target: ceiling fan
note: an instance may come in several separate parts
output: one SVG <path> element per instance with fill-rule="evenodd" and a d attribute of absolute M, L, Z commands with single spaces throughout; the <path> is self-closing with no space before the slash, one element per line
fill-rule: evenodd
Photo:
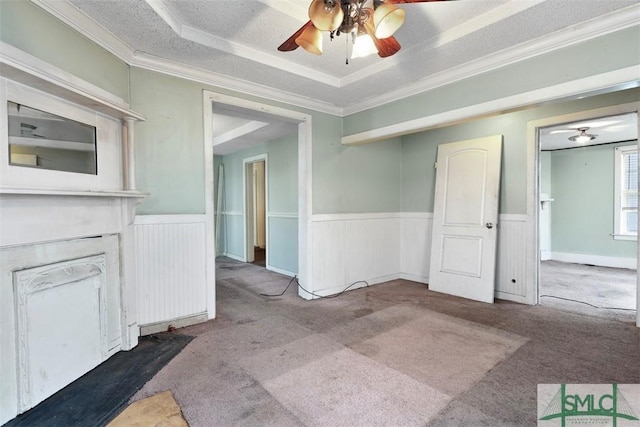
<path fill-rule="evenodd" d="M 347 43 L 347 65 L 350 58 L 361 57 L 376 53 L 382 58 L 390 56 L 399 51 L 401 47 L 393 35 L 404 23 L 405 11 L 395 6 L 396 4 L 430 2 L 451 0 L 312 0 L 309 9 L 309 21 L 278 47 L 279 51 L 293 51 L 300 46 L 307 51 L 318 55 L 322 54 L 322 31 L 329 31 L 331 40 L 342 34 L 351 35 L 352 43 Z"/>

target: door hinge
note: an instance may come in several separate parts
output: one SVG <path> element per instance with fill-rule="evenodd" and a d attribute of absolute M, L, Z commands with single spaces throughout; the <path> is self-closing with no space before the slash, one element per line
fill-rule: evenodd
<path fill-rule="evenodd" d="M 438 163 L 436 162 L 434 162 L 434 169 L 437 169 L 438 167 Z"/>

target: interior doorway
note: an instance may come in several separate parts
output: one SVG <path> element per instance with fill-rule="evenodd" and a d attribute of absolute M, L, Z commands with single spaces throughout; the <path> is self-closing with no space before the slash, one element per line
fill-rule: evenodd
<path fill-rule="evenodd" d="M 267 222 L 266 215 L 268 203 L 267 178 L 267 155 L 263 155 L 244 160 L 245 178 L 244 182 L 245 196 L 245 215 L 246 257 L 246 261 L 266 268 L 267 262 L 268 251 Z"/>
<path fill-rule="evenodd" d="M 638 207 L 638 116 L 636 112 L 611 115 L 602 110 L 600 115 L 580 114 L 558 119 L 553 123 L 538 128 L 538 195 L 538 276 L 537 303 L 565 309 L 610 310 L 633 312 L 637 311 Z"/>

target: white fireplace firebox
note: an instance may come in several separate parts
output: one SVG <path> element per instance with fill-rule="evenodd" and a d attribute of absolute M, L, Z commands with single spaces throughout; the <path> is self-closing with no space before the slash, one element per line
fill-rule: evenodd
<path fill-rule="evenodd" d="M 145 194 L 135 190 L 134 123 L 144 118 L 129 109 L 124 101 L 0 41 L 0 425 L 33 407 L 118 352 L 136 347 L 139 334 L 136 312 L 134 223 L 135 207 Z"/>

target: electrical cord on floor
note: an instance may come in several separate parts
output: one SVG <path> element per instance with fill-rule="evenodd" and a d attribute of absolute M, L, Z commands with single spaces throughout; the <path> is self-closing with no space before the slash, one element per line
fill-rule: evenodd
<path fill-rule="evenodd" d="M 363 280 L 354 282 L 348 286 L 343 290 L 337 294 L 329 295 L 325 296 L 316 294 L 313 292 L 307 290 L 298 282 L 297 276 L 293 276 L 285 289 L 279 294 L 268 294 L 260 293 L 261 296 L 270 297 L 278 297 L 283 295 L 287 291 L 291 284 L 295 281 L 300 289 L 316 298 L 324 299 L 335 298 L 340 296 L 351 288 L 357 284 L 361 283 L 365 283 L 367 288 L 369 286 L 368 282 Z"/>
<path fill-rule="evenodd" d="M 540 298 L 546 297 L 549 298 L 553 298 L 568 301 L 584 304 L 597 309 L 619 310 L 630 311 L 635 311 L 635 309 L 622 308 L 614 307 L 602 307 L 591 304 L 586 302 L 573 299 L 556 296 L 550 295 L 540 295 Z"/>
<path fill-rule="evenodd" d="M 290 286 L 294 281 L 294 279 L 297 283 L 297 276 L 294 275 L 289 282 L 285 289 L 279 294 L 268 294 L 260 293 L 261 296 L 270 297 L 278 297 L 284 295 L 284 294 L 288 289 Z"/>
<path fill-rule="evenodd" d="M 340 292 L 336 294 L 324 296 L 323 295 L 319 295 L 307 290 L 299 284 L 298 279 L 294 277 L 296 280 L 297 285 L 298 283 L 298 287 L 307 293 L 317 298 L 326 299 L 339 297 L 340 296 L 351 288 L 357 284 L 361 283 L 365 283 L 367 288 L 369 285 L 367 281 L 362 280 L 354 282 L 348 286 L 343 290 Z"/>

